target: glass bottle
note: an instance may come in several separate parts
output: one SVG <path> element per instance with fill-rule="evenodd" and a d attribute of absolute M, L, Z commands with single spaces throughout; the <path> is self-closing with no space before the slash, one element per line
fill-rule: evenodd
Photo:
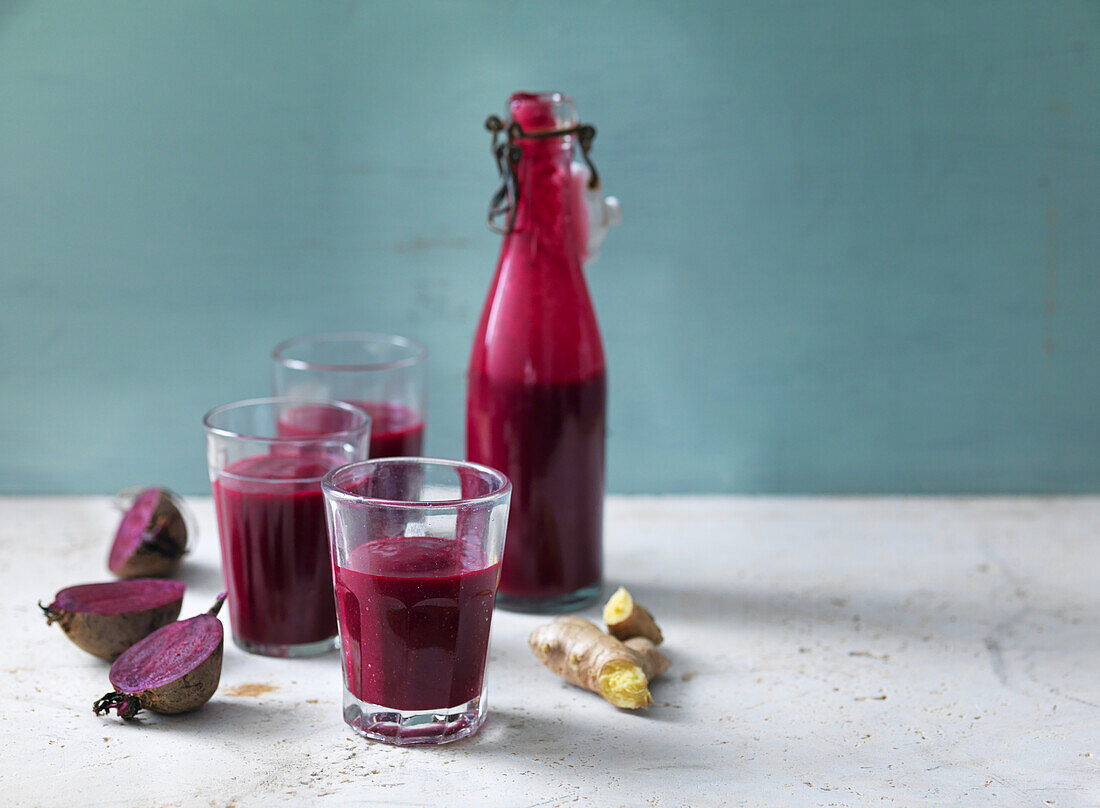
<path fill-rule="evenodd" d="M 467 412 L 467 458 L 503 471 L 514 485 L 497 603 L 508 609 L 545 612 L 566 611 L 581 607 L 598 596 L 602 580 L 602 523 L 606 430 L 606 366 L 598 325 L 581 267 L 586 256 L 618 218 L 618 201 L 595 196 L 595 172 L 572 162 L 573 148 L 579 136 L 586 155 L 595 129 L 578 125 L 572 99 L 556 93 L 515 93 L 509 100 L 510 120 L 486 125 L 508 133 L 508 143 L 496 152 L 505 183 L 495 203 L 507 198 L 509 203 L 495 212 L 508 214 L 499 261 L 476 332 L 469 366 Z"/>

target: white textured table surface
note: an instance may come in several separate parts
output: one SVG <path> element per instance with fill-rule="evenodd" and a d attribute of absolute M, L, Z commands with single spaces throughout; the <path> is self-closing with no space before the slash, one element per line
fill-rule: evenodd
<path fill-rule="evenodd" d="M 840 806 L 877 804 L 1100 807 L 1100 499 L 829 499 L 612 497 L 607 513 L 607 584 L 625 584 L 660 621 L 673 667 L 654 687 L 656 705 L 644 714 L 628 714 L 558 680 L 531 657 L 525 636 L 542 618 L 497 612 L 490 659 L 490 718 L 473 739 L 437 748 L 394 748 L 357 739 L 341 723 L 339 657 L 290 662 L 249 656 L 227 643 L 221 688 L 201 712 L 177 717 L 152 716 L 131 725 L 92 714 L 91 703 L 109 689 L 106 665 L 72 646 L 56 626 L 47 628 L 36 604 L 66 585 L 109 579 L 104 561 L 117 519 L 106 498 L 0 498 L 0 585 L 9 605 L 3 612 L 0 803 L 43 806 L 345 804 L 429 806 L 706 805 Z M 180 574 L 188 585 L 182 617 L 206 610 L 221 585 L 211 500 L 194 498 L 201 540 Z"/>

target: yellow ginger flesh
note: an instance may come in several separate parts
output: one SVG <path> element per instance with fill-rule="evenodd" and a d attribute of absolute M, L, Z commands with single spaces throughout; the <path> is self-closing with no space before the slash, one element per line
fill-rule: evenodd
<path fill-rule="evenodd" d="M 615 625 L 626 619 L 632 612 L 634 605 L 633 598 L 625 588 L 619 587 L 606 603 L 603 612 L 604 622 L 609 625 Z"/>
<path fill-rule="evenodd" d="M 631 709 L 641 708 L 653 702 L 648 687 L 648 680 L 640 666 L 633 662 L 617 660 L 606 664 L 599 674 L 599 692 L 604 698 L 617 707 Z"/>
<path fill-rule="evenodd" d="M 656 644 L 662 643 L 662 634 L 651 614 L 642 606 L 636 602 L 631 594 L 624 587 L 619 587 L 604 606 L 603 617 L 610 634 L 624 641 L 634 637 L 644 637 Z"/>

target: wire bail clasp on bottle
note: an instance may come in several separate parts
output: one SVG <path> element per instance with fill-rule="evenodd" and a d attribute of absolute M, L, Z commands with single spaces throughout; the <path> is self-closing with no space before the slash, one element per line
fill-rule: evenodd
<path fill-rule="evenodd" d="M 490 229 L 502 235 L 512 233 L 520 192 L 516 176 L 516 167 L 523 153 L 517 141 L 524 139 L 544 139 L 574 135 L 579 143 L 582 157 L 590 172 L 588 188 L 593 191 L 600 187 L 599 175 L 590 156 L 590 152 L 596 133 L 595 127 L 589 124 L 578 124 L 569 128 L 532 132 L 525 132 L 518 122 L 506 124 L 497 115 L 490 115 L 485 122 L 485 128 L 492 133 L 491 150 L 501 181 L 501 185 L 490 200 L 487 222 Z M 501 217 L 505 217 L 503 226 L 497 223 Z M 501 133 L 505 133 L 505 141 L 500 140 Z"/>

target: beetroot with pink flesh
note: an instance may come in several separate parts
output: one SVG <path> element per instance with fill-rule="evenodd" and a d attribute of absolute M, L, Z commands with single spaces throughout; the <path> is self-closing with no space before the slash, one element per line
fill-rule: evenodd
<path fill-rule="evenodd" d="M 49 608 L 53 609 L 107 616 L 151 609 L 182 598 L 185 587 L 183 582 L 153 578 L 133 579 L 72 586 L 59 591 Z"/>
<path fill-rule="evenodd" d="M 174 495 L 165 488 L 147 488 L 138 495 L 125 513 L 117 531 L 108 560 L 109 570 L 123 578 L 150 576 L 163 577 L 174 571 L 186 549 L 187 529 Z"/>
<path fill-rule="evenodd" d="M 50 606 L 41 606 L 49 624 L 56 622 L 76 645 L 89 653 L 106 660 L 113 660 L 128 648 L 157 629 L 175 620 L 179 614 L 185 587 L 182 582 L 153 579 L 133 579 L 73 586 L 59 591 Z"/>
<path fill-rule="evenodd" d="M 116 691 L 107 694 L 94 704 L 96 715 L 115 709 L 120 717 L 130 720 L 141 708 L 168 715 L 190 711 L 204 705 L 217 689 L 221 671 L 224 633 L 221 621 L 216 616 L 225 598 L 223 593 L 208 613 L 162 627 L 123 653 L 111 667 L 109 678 Z"/>

